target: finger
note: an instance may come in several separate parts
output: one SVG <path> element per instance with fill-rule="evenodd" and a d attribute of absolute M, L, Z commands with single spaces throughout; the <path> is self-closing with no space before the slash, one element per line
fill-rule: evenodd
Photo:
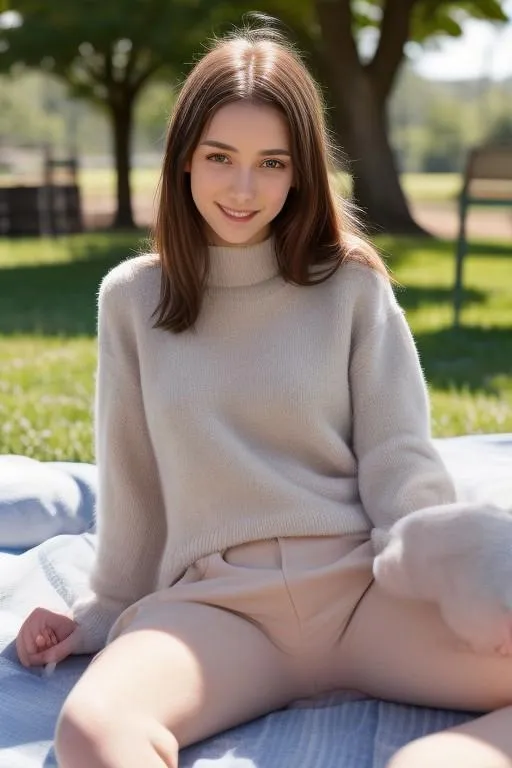
<path fill-rule="evenodd" d="M 16 642 L 16 647 L 21 664 L 26 667 L 30 666 L 30 657 L 33 653 L 37 653 L 38 650 L 29 625 L 23 624 L 20 630 Z"/>
<path fill-rule="evenodd" d="M 20 663 L 25 667 L 29 667 L 30 665 L 28 654 L 27 650 L 24 643 L 22 633 L 20 632 L 17 637 L 15 643 L 18 656 Z"/>
<path fill-rule="evenodd" d="M 76 630 L 64 640 L 51 648 L 45 650 L 41 652 L 33 654 L 29 659 L 31 664 L 38 666 L 50 663 L 58 663 L 71 654 L 76 646 L 77 637 Z"/>
<path fill-rule="evenodd" d="M 50 646 L 43 635 L 43 630 L 38 632 L 32 644 L 25 644 L 26 654 L 28 662 L 28 666 L 38 666 L 45 663 L 43 657 L 45 653 L 49 650 Z"/>
<path fill-rule="evenodd" d="M 30 659 L 33 654 L 38 652 L 38 648 L 30 626 L 24 623 L 21 628 L 16 641 L 16 647 L 20 661 L 24 666 L 29 667 L 31 663 Z"/>
<path fill-rule="evenodd" d="M 21 632 L 23 637 L 25 647 L 29 655 L 38 651 L 39 649 L 36 640 L 36 636 L 40 634 L 39 630 L 34 632 L 34 630 L 29 626 L 27 626 L 22 628 Z"/>
<path fill-rule="evenodd" d="M 46 627 L 43 634 L 45 641 L 46 647 L 48 648 L 55 644 L 52 638 L 53 636 L 54 638 L 53 631 L 50 627 Z"/>

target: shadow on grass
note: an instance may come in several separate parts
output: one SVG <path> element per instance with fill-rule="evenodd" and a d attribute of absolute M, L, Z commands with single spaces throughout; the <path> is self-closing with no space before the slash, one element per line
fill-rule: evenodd
<path fill-rule="evenodd" d="M 492 381 L 499 376 L 512 377 L 512 327 L 488 328 L 476 326 L 464 326 L 458 329 L 444 328 L 435 331 L 415 334 L 415 338 L 426 377 L 430 385 L 438 389 L 462 388 L 473 392 L 477 391 L 499 395 L 499 391 Z"/>
<path fill-rule="evenodd" d="M 94 336 L 96 331 L 96 298 L 99 284 L 102 278 L 118 260 L 103 258 L 92 262 L 86 261 L 6 270 L 2 270 L 2 279 L 0 289 L 0 333 L 5 335 L 21 333 L 54 336 Z"/>
<path fill-rule="evenodd" d="M 492 256 L 493 258 L 498 257 L 512 258 L 512 243 L 505 243 L 501 244 L 495 243 L 487 243 L 479 241 L 474 243 L 469 240 L 467 257 L 471 257 L 471 255 L 485 256 L 486 255 Z"/>
<path fill-rule="evenodd" d="M 384 257 L 391 270 L 402 262 L 421 257 L 421 250 L 425 250 L 428 254 L 446 258 L 452 262 L 455 271 L 455 263 L 456 241 L 443 239 L 418 237 L 412 238 L 404 237 L 399 239 L 386 235 L 382 235 L 375 238 L 375 243 L 380 252 Z M 479 240 L 473 241 L 469 239 L 466 260 L 473 256 L 512 259 L 512 242 L 491 242 Z"/>
<path fill-rule="evenodd" d="M 449 287 L 423 286 L 412 286 L 400 285 L 394 288 L 398 303 L 406 310 L 412 309 L 416 309 L 429 304 L 453 306 L 454 300 L 454 293 L 453 288 Z M 484 303 L 488 297 L 486 292 L 471 288 L 464 288 L 464 302 L 465 306 L 471 303 Z"/>
<path fill-rule="evenodd" d="M 96 331 L 96 298 L 99 285 L 104 275 L 127 256 L 126 251 L 122 253 L 114 252 L 106 256 L 97 249 L 94 256 L 69 262 L 4 269 L 0 273 L 0 333 L 4 335 L 19 333 L 36 333 L 40 335 L 77 336 L 94 336 Z M 453 294 L 452 289 L 432 286 L 416 287 L 399 287 L 395 289 L 400 305 L 407 310 L 430 304 L 453 304 Z M 471 288 L 465 291 L 465 302 L 485 302 L 486 293 Z"/>
<path fill-rule="evenodd" d="M 32 333 L 51 336 L 94 336 L 96 332 L 97 294 L 100 282 L 106 273 L 117 264 L 135 254 L 143 238 L 130 233 L 113 241 L 111 235 L 93 239 L 86 237 L 70 238 L 67 245 L 73 260 L 65 262 L 5 268 L 0 271 L 0 334 L 7 335 L 21 333 Z"/>

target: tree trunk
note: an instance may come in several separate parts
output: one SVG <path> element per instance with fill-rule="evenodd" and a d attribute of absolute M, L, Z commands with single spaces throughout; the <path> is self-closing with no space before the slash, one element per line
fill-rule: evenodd
<path fill-rule="evenodd" d="M 333 104 L 333 127 L 341 145 L 350 162 L 349 169 L 353 178 L 354 201 L 359 208 L 366 225 L 373 231 L 382 231 L 407 234 L 424 233 L 412 216 L 400 183 L 396 161 L 388 139 L 385 116 L 379 106 L 370 82 L 363 70 L 357 73 L 344 73 L 343 77 L 334 78 L 330 91 Z"/>
<path fill-rule="evenodd" d="M 114 153 L 116 168 L 116 192 L 117 198 L 116 211 L 112 225 L 113 229 L 132 229 L 136 227 L 133 215 L 130 183 L 131 161 L 131 139 L 133 124 L 133 107 L 134 101 L 133 97 L 125 92 L 121 95 L 125 98 L 119 98 L 110 102 L 113 133 Z M 115 95 L 119 96 L 119 92 Z"/>
<path fill-rule="evenodd" d="M 323 78 L 329 91 L 332 127 L 340 145 L 350 162 L 349 170 L 353 177 L 354 187 L 354 201 L 360 209 L 360 215 L 370 231 L 415 234 L 426 234 L 413 219 L 401 187 L 395 159 L 388 139 L 386 120 L 386 100 L 382 93 L 378 94 L 373 75 L 380 75 L 361 63 L 352 33 L 352 21 L 349 0 L 319 0 L 316 7 L 322 33 L 323 52 L 322 61 Z"/>

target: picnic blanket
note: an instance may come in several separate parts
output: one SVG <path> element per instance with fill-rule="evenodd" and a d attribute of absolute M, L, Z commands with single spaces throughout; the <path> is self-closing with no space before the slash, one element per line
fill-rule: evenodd
<path fill-rule="evenodd" d="M 24 472 L 18 472 L 20 462 L 14 457 L 0 457 L 0 548 L 5 549 L 0 555 L 0 768 L 56 768 L 52 739 L 58 712 L 66 696 L 90 661 L 90 656 L 72 657 L 60 664 L 49 678 L 39 669 L 24 669 L 18 662 L 13 642 L 23 618 L 39 604 L 60 611 L 84 591 L 94 556 L 93 508 L 95 492 L 95 468 L 91 465 L 25 463 Z M 319 768 L 382 768 L 399 747 L 419 736 L 455 725 L 474 716 L 468 713 L 415 707 L 365 698 L 353 698 L 349 693 L 339 692 L 319 699 L 304 701 L 183 750 L 180 765 L 184 768 Z M 488 500 L 506 507 L 512 504 L 512 434 L 448 438 L 436 442 L 454 478 L 460 500 Z M 31 542 L 27 524 L 37 521 L 40 543 Z M 59 489 L 56 474 L 67 475 Z M 47 487 L 43 478 L 49 469 Z M 8 515 L 9 525 L 3 523 Z"/>

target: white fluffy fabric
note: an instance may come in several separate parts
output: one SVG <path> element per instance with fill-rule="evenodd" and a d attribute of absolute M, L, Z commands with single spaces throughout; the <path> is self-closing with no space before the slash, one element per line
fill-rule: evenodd
<path fill-rule="evenodd" d="M 473 504 L 463 502 L 421 509 L 396 522 L 389 531 L 374 530 L 372 537 L 377 555 L 374 564 L 374 575 L 377 582 L 386 592 L 398 597 L 421 599 L 437 603 L 446 624 L 477 652 L 512 654 L 512 510 L 506 510 L 490 504 Z"/>

